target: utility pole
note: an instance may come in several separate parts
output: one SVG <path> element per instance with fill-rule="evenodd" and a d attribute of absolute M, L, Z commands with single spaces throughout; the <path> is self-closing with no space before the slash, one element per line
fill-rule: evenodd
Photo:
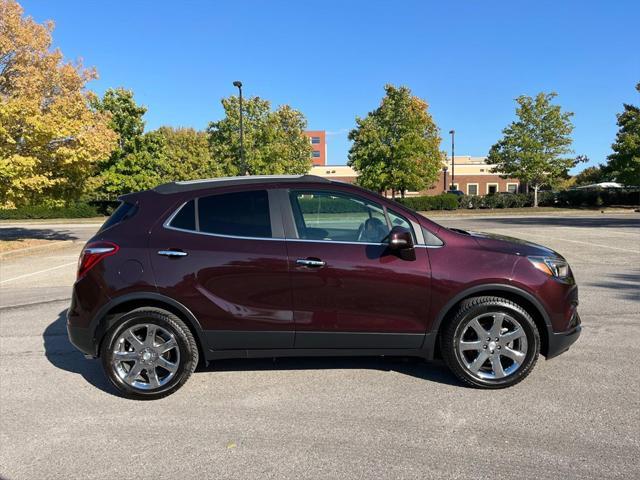
<path fill-rule="evenodd" d="M 442 170 L 444 175 L 444 192 L 446 193 L 448 189 L 447 180 L 447 175 L 448 167 L 445 165 Z"/>
<path fill-rule="evenodd" d="M 244 171 L 244 175 L 248 175 L 248 171 L 247 166 L 245 160 L 245 155 L 243 141 L 243 106 L 242 85 L 242 81 L 234 81 L 233 86 L 237 87 L 239 91 L 240 128 L 240 151 L 242 170 Z"/>
<path fill-rule="evenodd" d="M 451 185 L 450 190 L 454 190 L 455 178 L 455 167 L 454 150 L 454 146 L 455 130 L 453 129 L 448 132 L 451 134 L 451 160 L 452 166 L 451 181 Z"/>

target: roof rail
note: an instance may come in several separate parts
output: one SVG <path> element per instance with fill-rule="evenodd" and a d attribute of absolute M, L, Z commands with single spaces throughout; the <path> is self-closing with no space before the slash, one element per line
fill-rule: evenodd
<path fill-rule="evenodd" d="M 152 189 L 156 192 L 162 194 L 169 194 L 211 188 L 219 188 L 227 186 L 259 184 L 262 183 L 269 184 L 285 182 L 304 183 L 331 183 L 331 180 L 319 176 L 305 174 L 307 175 L 264 175 L 246 176 L 224 177 L 172 182 L 160 185 Z"/>

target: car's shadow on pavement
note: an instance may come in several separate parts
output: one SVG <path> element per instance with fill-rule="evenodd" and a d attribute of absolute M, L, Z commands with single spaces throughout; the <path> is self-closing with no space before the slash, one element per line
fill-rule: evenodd
<path fill-rule="evenodd" d="M 311 370 L 360 369 L 394 372 L 428 381 L 457 386 L 464 386 L 441 362 L 428 362 L 415 358 L 393 357 L 287 357 L 285 358 L 238 359 L 218 360 L 212 362 L 206 367 L 200 366 L 196 372 L 207 373 L 240 371 Z M 57 319 L 48 326 L 43 333 L 45 355 L 51 364 L 63 370 L 79 374 L 92 385 L 108 394 L 119 395 L 107 379 L 98 360 L 86 359 L 69 341 L 66 329 L 66 320 L 67 308 L 59 314 Z"/>
<path fill-rule="evenodd" d="M 45 356 L 52 365 L 60 369 L 74 373 L 80 374 L 85 380 L 102 391 L 113 395 L 117 395 L 115 388 L 110 384 L 103 371 L 99 361 L 86 359 L 70 342 L 67 335 L 66 324 L 66 320 L 67 308 L 59 314 L 57 319 L 46 328 L 43 333 L 43 337 Z"/>
<path fill-rule="evenodd" d="M 200 367 L 197 371 L 202 372 L 264 371 L 281 370 L 319 370 L 356 369 L 375 370 L 387 372 L 394 372 L 424 380 L 453 386 L 466 387 L 449 370 L 441 361 L 427 362 L 419 358 L 407 357 L 355 357 L 293 357 L 250 359 L 232 359 L 212 361 L 207 367 Z"/>

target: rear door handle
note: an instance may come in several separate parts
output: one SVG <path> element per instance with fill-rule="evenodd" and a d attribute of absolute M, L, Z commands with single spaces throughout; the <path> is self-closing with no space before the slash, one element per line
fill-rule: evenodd
<path fill-rule="evenodd" d="M 188 253 L 180 250 L 161 250 L 157 252 L 160 255 L 170 257 L 184 257 L 188 255 Z"/>
<path fill-rule="evenodd" d="M 311 268 L 320 268 L 325 266 L 326 262 L 322 261 L 322 260 L 314 258 L 309 258 L 305 259 L 297 259 L 296 262 L 297 265 L 303 266 Z"/>

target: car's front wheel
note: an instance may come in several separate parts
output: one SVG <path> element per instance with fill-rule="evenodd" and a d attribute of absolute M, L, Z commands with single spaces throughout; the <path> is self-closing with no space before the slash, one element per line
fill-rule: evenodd
<path fill-rule="evenodd" d="M 476 297 L 464 300 L 454 318 L 446 325 L 441 338 L 441 350 L 445 361 L 451 370 L 464 382 L 475 387 L 490 388 L 503 388 L 511 386 L 521 381 L 531 372 L 538 358 L 540 349 L 540 336 L 534 321 L 527 311 L 515 303 L 501 297 Z"/>
<path fill-rule="evenodd" d="M 140 308 L 128 313 L 121 317 L 115 326 L 111 329 L 102 345 L 101 357 L 103 367 L 112 384 L 126 397 L 139 399 L 157 399 L 173 393 L 184 384 L 195 368 L 198 362 L 198 349 L 194 338 L 187 326 L 175 314 L 156 308 Z"/>

